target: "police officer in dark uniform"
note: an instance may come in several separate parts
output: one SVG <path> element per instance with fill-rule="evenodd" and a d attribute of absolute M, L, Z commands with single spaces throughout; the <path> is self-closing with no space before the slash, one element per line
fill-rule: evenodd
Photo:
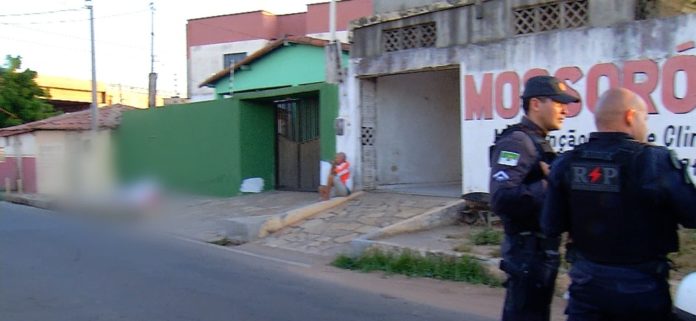
<path fill-rule="evenodd" d="M 524 92 L 521 98 L 525 115 L 520 123 L 507 128 L 498 136 L 490 154 L 491 174 L 490 184 L 491 208 L 504 222 L 505 238 L 501 250 L 503 258 L 501 268 L 509 276 L 505 284 L 507 290 L 503 313 L 503 320 L 547 321 L 550 316 L 550 305 L 553 294 L 558 265 L 557 256 L 547 260 L 544 249 L 545 243 L 540 232 L 539 218 L 547 184 L 546 177 L 549 171 L 549 165 L 556 155 L 546 140 L 547 132 L 560 129 L 567 112 L 567 105 L 580 99 L 568 93 L 565 84 L 554 77 L 546 76 L 531 77 L 526 83 Z"/>
<path fill-rule="evenodd" d="M 690 228 L 696 228 L 696 189 L 692 183 L 684 165 L 668 149 L 645 143 L 647 132 L 647 111 L 645 102 L 636 94 L 626 89 L 615 88 L 608 91 L 601 97 L 595 112 L 595 120 L 598 131 L 591 134 L 589 141 L 562 155 L 554 164 L 548 180 L 549 188 L 541 220 L 543 231 L 548 238 L 557 238 L 565 231 L 569 231 L 569 238 L 567 259 L 573 264 L 569 274 L 572 281 L 569 290 L 571 296 L 566 311 L 569 321 L 590 320 L 610 320 L 653 321 L 672 320 L 671 301 L 667 279 L 670 266 L 665 255 L 678 250 L 678 224 Z"/>

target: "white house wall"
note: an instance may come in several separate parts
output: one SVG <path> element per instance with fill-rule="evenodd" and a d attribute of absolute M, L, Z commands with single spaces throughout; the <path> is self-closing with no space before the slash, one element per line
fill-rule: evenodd
<path fill-rule="evenodd" d="M 86 193 L 107 193 L 112 192 L 116 182 L 115 167 L 115 161 L 113 139 L 111 130 L 103 130 L 98 132 L 96 139 L 96 145 L 92 146 L 89 153 L 87 153 L 84 171 L 87 174 L 83 176 L 83 185 Z M 83 131 L 83 140 L 89 134 Z"/>
<path fill-rule="evenodd" d="M 37 152 L 36 143 L 36 139 L 33 133 L 28 133 L 11 136 L 4 137 L 0 137 L 0 148 L 2 148 L 5 156 L 12 157 L 34 157 Z"/>
<path fill-rule="evenodd" d="M 339 112 L 338 118 L 342 119 L 344 127 L 342 135 L 336 135 L 336 150 L 345 153 L 350 164 L 353 180 L 353 189 L 362 189 L 361 171 L 362 167 L 361 150 L 361 125 L 360 108 L 358 107 L 359 97 L 359 80 L 355 78 L 353 64 L 349 64 L 344 81 L 339 84 Z"/>
<path fill-rule="evenodd" d="M 66 131 L 36 131 L 38 144 L 37 163 L 37 187 L 38 193 L 53 195 L 64 193 L 69 190 L 68 177 L 68 172 L 66 168 L 68 153 L 66 143 Z"/>
<path fill-rule="evenodd" d="M 459 70 L 446 70 L 385 76 L 377 78 L 376 101 L 377 118 L 376 123 L 377 181 L 378 185 L 433 183 L 460 181 L 461 175 L 459 101 Z"/>
<path fill-rule="evenodd" d="M 223 66 L 225 54 L 245 52 L 249 55 L 254 52 L 264 47 L 270 41 L 263 39 L 256 40 L 242 41 L 227 43 L 196 46 L 190 47 L 190 54 L 188 64 L 188 93 L 192 101 L 210 100 L 214 99 L 214 89 L 205 87 L 199 88 L 198 86 L 208 78 L 228 66 Z"/>
<path fill-rule="evenodd" d="M 98 131 L 96 138 L 92 141 L 90 132 L 50 131 L 36 131 L 38 149 L 37 160 L 37 189 L 39 193 L 53 195 L 84 194 L 96 194 L 109 192 L 114 182 L 113 155 L 110 131 Z M 85 149 L 88 144 L 89 148 Z"/>
<path fill-rule="evenodd" d="M 461 59 L 461 101 L 462 137 L 471 137 L 480 144 L 463 144 L 463 191 L 488 191 L 488 146 L 493 140 L 496 131 L 519 120 L 522 114 L 518 97 L 525 79 L 536 72 L 548 73 L 562 79 L 582 97 L 582 103 L 569 106 L 569 115 L 562 130 L 550 134 L 550 142 L 558 151 L 566 150 L 587 140 L 589 132 L 595 130 L 592 111 L 600 94 L 611 86 L 628 87 L 639 93 L 649 103 L 649 140 L 655 144 L 673 148 L 689 167 L 689 173 L 696 179 L 696 32 L 696 15 L 683 15 L 678 17 L 634 22 L 610 28 L 588 28 L 551 32 L 509 39 L 503 42 L 482 46 L 460 48 L 458 55 Z"/>

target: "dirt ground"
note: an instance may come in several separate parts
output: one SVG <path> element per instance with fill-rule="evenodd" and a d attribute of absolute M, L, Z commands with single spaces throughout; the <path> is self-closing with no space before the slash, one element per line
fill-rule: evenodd
<path fill-rule="evenodd" d="M 690 230 L 682 229 L 679 231 L 680 243 L 680 251 L 669 256 L 674 263 L 676 269 L 672 274 L 672 280 L 679 281 L 687 274 L 694 272 L 696 272 L 696 230 L 692 229 Z"/>

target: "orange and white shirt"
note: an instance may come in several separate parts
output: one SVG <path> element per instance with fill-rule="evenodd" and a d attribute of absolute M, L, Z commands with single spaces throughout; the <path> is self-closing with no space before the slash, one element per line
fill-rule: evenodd
<path fill-rule="evenodd" d="M 350 177 L 350 171 L 349 167 L 350 165 L 348 161 L 345 161 L 340 164 L 336 165 L 334 171 L 336 176 L 338 176 L 343 184 L 345 185 L 347 181 Z"/>

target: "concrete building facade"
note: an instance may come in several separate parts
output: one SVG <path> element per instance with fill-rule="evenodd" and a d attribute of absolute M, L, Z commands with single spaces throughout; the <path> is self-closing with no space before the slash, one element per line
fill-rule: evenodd
<path fill-rule="evenodd" d="M 212 75 L 262 48 L 271 42 L 289 36 L 306 36 L 329 40 L 329 2 L 308 4 L 306 12 L 281 15 L 276 15 L 266 11 L 258 11 L 193 19 L 188 20 L 187 27 L 187 66 L 188 70 L 187 85 L 189 97 L 194 101 L 209 100 L 214 99 L 214 93 L 212 89 L 198 86 Z M 372 14 L 372 0 L 344 0 L 337 2 L 336 36 L 338 41 L 347 42 L 348 38 L 348 25 L 351 20 Z"/>
<path fill-rule="evenodd" d="M 231 196 L 267 190 L 317 191 L 321 177 L 327 177 L 328 173 L 321 174 L 320 161 L 333 159 L 335 153 L 336 133 L 334 126 L 338 108 L 338 85 L 326 83 L 325 51 L 329 41 L 306 37 L 288 37 L 273 42 L 229 68 L 222 69 L 202 83 L 215 90 L 215 100 L 188 103 L 150 111 L 133 111 L 125 114 L 123 124 L 118 133 L 119 165 L 121 176 L 125 181 L 136 181 L 145 177 L 154 178 L 169 187 L 197 194 Z M 348 45 L 342 44 L 341 57 L 345 63 L 348 59 Z"/>
<path fill-rule="evenodd" d="M 46 91 L 49 96 L 46 101 L 51 104 L 59 110 L 66 112 L 73 112 L 86 109 L 91 105 L 92 97 L 91 90 L 91 80 L 85 80 L 62 77 L 39 75 L 36 79 L 37 84 Z M 97 106 L 102 107 L 113 104 L 121 104 L 141 108 L 148 108 L 148 93 L 147 88 L 142 88 L 121 84 L 116 84 L 97 82 Z M 174 96 L 173 92 L 159 91 L 156 98 L 156 105 L 161 106 L 165 105 L 164 98 Z"/>
<path fill-rule="evenodd" d="M 669 15 L 655 8 L 648 10 L 644 1 L 567 0 L 563 1 L 521 0 L 464 1 L 434 2 L 397 12 L 387 12 L 355 21 L 351 29 L 354 35 L 347 80 L 342 87 L 342 105 L 339 115 L 352 125 L 345 135 L 337 137 L 337 149 L 355 153 L 353 164 L 357 168 L 356 183 L 363 189 L 392 188 L 439 190 L 442 194 L 451 195 L 488 190 L 488 148 L 493 142 L 496 133 L 522 117 L 519 97 L 525 80 L 534 75 L 549 74 L 559 77 L 582 97 L 583 103 L 571 105 L 565 128 L 548 137 L 556 150 L 566 150 L 586 140 L 588 133 L 594 130 L 592 112 L 598 96 L 609 87 L 622 86 L 638 91 L 650 105 L 650 141 L 675 149 L 689 166 L 692 176 L 696 176 L 696 135 L 692 124 L 696 122 L 696 47 L 692 30 L 696 30 L 696 14 Z"/>

